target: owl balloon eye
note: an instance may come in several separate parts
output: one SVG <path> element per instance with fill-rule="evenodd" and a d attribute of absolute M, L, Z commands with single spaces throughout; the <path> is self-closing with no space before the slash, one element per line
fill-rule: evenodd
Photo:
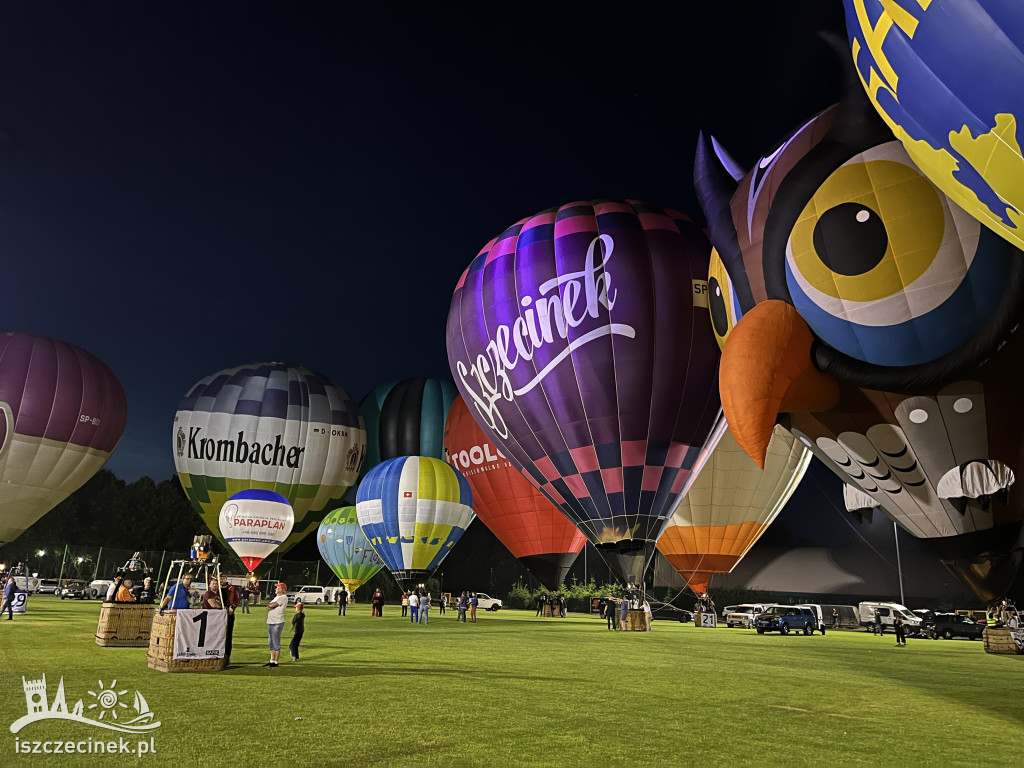
<path fill-rule="evenodd" d="M 723 348 L 726 340 L 733 327 L 742 315 L 732 284 L 724 265 L 717 251 L 712 249 L 710 261 L 708 285 L 709 291 L 709 306 L 713 327 L 719 346 Z"/>
<path fill-rule="evenodd" d="M 822 214 L 814 225 L 812 239 L 815 251 L 824 264 L 838 275 L 851 276 L 865 273 L 877 266 L 883 259 L 888 251 L 889 241 L 884 222 L 878 214 L 866 205 L 858 203 L 841 203 Z"/>
<path fill-rule="evenodd" d="M 903 366 L 929 362 L 953 350 L 973 336 L 989 316 L 1005 290 L 1009 266 L 1006 250 L 997 246 L 978 223 L 933 186 L 911 162 L 898 141 L 866 149 L 834 170 L 815 190 L 791 229 L 786 251 L 786 280 L 792 302 L 821 341 L 850 357 L 883 366 Z"/>

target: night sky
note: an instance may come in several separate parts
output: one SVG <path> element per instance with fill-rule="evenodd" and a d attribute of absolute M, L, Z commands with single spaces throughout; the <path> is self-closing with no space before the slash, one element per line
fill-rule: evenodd
<path fill-rule="evenodd" d="M 646 7 L 641 4 L 548 4 L 542 14 L 522 8 L 420 3 L 397 9 L 351 3 L 7 3 L 0 7 L 0 236 L 5 274 L 0 284 L 1 327 L 62 338 L 96 354 L 112 368 L 128 392 L 128 429 L 107 467 L 124 480 L 172 477 L 171 424 L 178 402 L 197 380 L 223 368 L 260 360 L 303 364 L 334 379 L 358 400 L 377 384 L 406 377 L 449 376 L 443 335 L 450 299 L 458 277 L 484 243 L 518 219 L 579 198 L 635 198 L 700 216 L 691 179 L 697 131 L 712 132 L 741 164 L 753 163 L 793 128 L 840 97 L 840 65 L 817 31 L 844 32 L 841 2 L 789 2 Z M 784 514 L 810 540 L 848 537 L 838 480 L 818 465 Z"/>

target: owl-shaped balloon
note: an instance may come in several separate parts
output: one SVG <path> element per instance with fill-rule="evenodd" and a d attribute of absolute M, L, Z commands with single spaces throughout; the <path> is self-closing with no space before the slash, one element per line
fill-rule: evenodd
<path fill-rule="evenodd" d="M 714 328 L 723 350 L 720 382 L 723 408 L 736 440 L 756 461 L 762 462 L 776 422 L 781 421 L 857 493 L 866 495 L 911 534 L 931 541 L 948 567 L 989 603 L 1006 595 L 1021 560 L 1024 489 L 1014 489 L 1014 478 L 1024 465 L 1024 416 L 1019 393 L 1024 365 L 1024 342 L 1017 330 L 1024 303 L 1024 254 L 966 213 L 922 175 L 850 77 L 843 102 L 810 119 L 745 175 L 716 142 L 700 137 L 694 177 L 715 247 L 709 283 Z"/>

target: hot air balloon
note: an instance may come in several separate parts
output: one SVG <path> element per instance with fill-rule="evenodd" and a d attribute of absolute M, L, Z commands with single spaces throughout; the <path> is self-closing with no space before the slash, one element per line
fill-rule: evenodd
<path fill-rule="evenodd" d="M 457 394 L 454 384 L 450 380 L 429 378 L 425 379 L 407 379 L 378 386 L 362 399 L 360 406 L 367 430 L 367 451 L 361 474 L 364 475 L 383 460 L 403 456 L 420 455 L 443 459 L 443 436 L 446 416 Z"/>
<path fill-rule="evenodd" d="M 350 594 L 354 594 L 356 590 L 375 575 L 385 564 L 376 553 L 358 523 L 356 508 L 351 505 L 329 512 L 320 525 L 317 536 L 318 548 L 323 559 L 342 583 Z"/>
<path fill-rule="evenodd" d="M 719 356 L 707 311 L 708 243 L 700 227 L 680 213 L 639 202 L 575 202 L 520 221 L 485 245 L 456 284 L 446 329 L 449 366 L 473 416 L 496 447 L 584 533 L 624 582 L 639 584 L 670 512 L 712 427 L 718 411 L 717 370 Z"/>
<path fill-rule="evenodd" d="M 775 427 L 763 470 L 740 448 L 728 430 L 725 419 L 721 418 L 715 428 L 720 437 L 704 463 L 698 462 L 699 472 L 680 500 L 658 544 L 658 549 L 682 576 L 697 595 L 706 596 L 711 575 L 718 573 L 729 573 L 757 541 L 782 510 L 803 477 L 812 458 L 811 452 L 780 425 Z"/>
<path fill-rule="evenodd" d="M 1017 0 L 958 0 L 954 2 L 890 3 L 879 0 L 844 0 L 851 53 L 860 79 L 877 112 L 900 141 L 917 167 L 958 205 L 1018 248 L 1024 248 L 1024 89 L 1024 6 Z"/>
<path fill-rule="evenodd" d="M 337 507 L 342 496 L 355 483 L 365 446 L 365 429 L 356 403 L 333 381 L 304 367 L 273 363 L 256 363 L 225 369 L 198 381 L 183 399 L 174 418 L 173 439 L 175 467 L 186 494 L 212 531 L 217 532 L 218 513 L 227 498 L 244 489 L 270 489 L 286 497 L 294 510 L 295 528 L 281 548 L 282 553 L 318 527 L 323 510 Z"/>
<path fill-rule="evenodd" d="M 247 489 L 232 495 L 224 504 L 220 512 L 218 529 L 222 537 L 232 548 L 251 572 L 286 540 L 292 531 L 294 523 L 293 509 L 285 497 L 275 492 L 261 489 Z"/>
<path fill-rule="evenodd" d="M 522 475 L 500 452 L 475 422 L 463 398 L 459 395 L 450 409 L 445 428 L 445 450 L 447 460 L 466 476 L 473 493 L 474 512 L 495 536 L 549 589 L 557 590 L 586 542 L 584 534 Z"/>
<path fill-rule="evenodd" d="M 69 343 L 38 335 L 0 330 L 0 545 L 11 542 L 42 516 L 80 487 L 102 467 L 119 442 L 126 423 L 126 394 L 112 371 L 93 355 Z"/>
<path fill-rule="evenodd" d="M 358 487 L 356 508 L 359 525 L 380 557 L 403 588 L 411 588 L 428 578 L 460 538 L 474 518 L 471 492 L 466 477 L 443 461 L 430 457 L 409 456 L 386 460 L 372 469 Z"/>
<path fill-rule="evenodd" d="M 722 405 L 736 442 L 761 463 L 780 412 L 788 429 L 852 488 L 870 497 L 906 531 L 929 542 L 949 568 L 987 602 L 1005 596 L 1018 569 L 1024 544 L 1024 494 L 1011 488 L 1024 463 L 1024 422 L 1017 392 L 1024 342 L 1017 329 L 1024 305 L 1024 254 L 967 214 L 923 176 L 875 112 L 852 76 L 842 103 L 807 122 L 736 184 L 719 147 L 701 139 L 694 176 L 716 250 L 730 281 L 710 287 L 717 334 L 724 342 L 721 375 Z M 853 500 L 857 511 L 871 508 L 862 500 Z"/>

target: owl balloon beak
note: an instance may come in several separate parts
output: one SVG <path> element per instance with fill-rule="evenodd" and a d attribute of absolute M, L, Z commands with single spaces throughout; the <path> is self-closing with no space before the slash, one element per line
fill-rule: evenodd
<path fill-rule="evenodd" d="M 821 411 L 833 409 L 839 400 L 839 383 L 832 377 L 817 370 L 812 363 L 811 348 L 814 338 L 807 324 L 791 305 L 776 299 L 759 303 L 745 314 L 730 333 L 723 351 L 720 372 L 720 391 L 723 410 L 731 431 L 740 446 L 762 469 L 778 414 L 790 411 Z"/>

